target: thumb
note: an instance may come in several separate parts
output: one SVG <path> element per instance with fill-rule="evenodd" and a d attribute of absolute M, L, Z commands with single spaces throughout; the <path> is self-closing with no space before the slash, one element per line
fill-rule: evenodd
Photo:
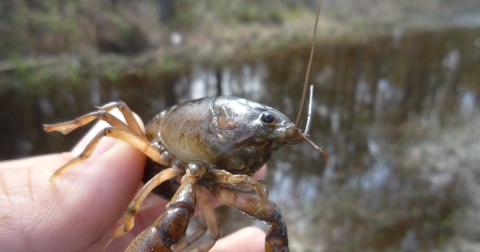
<path fill-rule="evenodd" d="M 72 153 L 49 155 L 7 162 L 0 165 L 0 179 L 1 184 L 0 197 L 0 242 L 3 251 L 77 251 L 88 246 L 96 240 L 105 232 L 120 218 L 134 194 L 141 180 L 145 160 L 145 156 L 139 151 L 125 143 L 116 140 L 100 141 L 93 156 L 67 171 L 50 184 L 49 178 L 57 169 L 74 157 Z"/>

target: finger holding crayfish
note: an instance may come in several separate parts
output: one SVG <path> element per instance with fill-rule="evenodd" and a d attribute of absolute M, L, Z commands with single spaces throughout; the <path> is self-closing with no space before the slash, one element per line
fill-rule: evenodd
<path fill-rule="evenodd" d="M 106 139 L 98 145 L 94 155 L 83 163 L 71 170 L 53 183 L 48 182 L 54 171 L 73 158 L 76 154 L 68 153 L 58 153 L 0 162 L 0 203 L 2 207 L 0 211 L 0 251 L 79 251 L 89 246 L 109 229 L 119 218 L 124 212 L 125 207 L 134 195 L 142 176 L 142 171 L 145 161 L 145 156 L 140 152 L 127 144 L 110 139 Z"/>

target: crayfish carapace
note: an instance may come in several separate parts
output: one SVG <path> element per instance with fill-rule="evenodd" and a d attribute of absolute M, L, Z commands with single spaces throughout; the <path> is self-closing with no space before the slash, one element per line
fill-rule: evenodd
<path fill-rule="evenodd" d="M 268 200 L 268 189 L 264 182 L 254 180 L 251 176 L 264 165 L 274 152 L 283 146 L 296 144 L 305 140 L 316 149 L 321 151 L 331 163 L 327 153 L 309 140 L 306 133 L 302 133 L 298 126 L 300 115 L 294 124 L 285 115 L 270 107 L 244 99 L 228 96 L 218 96 L 205 98 L 187 102 L 171 107 L 154 117 L 147 126 L 144 133 L 134 118 L 132 112 L 124 102 L 113 102 L 100 107 L 96 111 L 68 122 L 45 126 L 45 131 L 59 131 L 65 134 L 96 119 L 102 120 L 112 125 L 98 133 L 81 154 L 56 171 L 50 181 L 90 156 L 101 139 L 106 136 L 121 140 L 139 149 L 148 157 L 143 180 L 145 184 L 128 206 L 124 220 L 124 224 L 115 230 L 112 239 L 119 237 L 133 229 L 134 218 L 146 196 L 153 191 L 158 195 L 170 201 L 164 213 L 148 228 L 135 238 L 126 251 L 171 251 L 171 246 L 175 244 L 175 250 L 181 250 L 200 236 L 187 237 L 186 241 L 178 243 L 185 235 L 196 205 L 200 208 L 204 226 L 210 233 L 210 239 L 197 247 L 198 251 L 208 251 L 220 236 L 214 210 L 206 193 L 205 188 L 219 201 L 267 223 L 271 226 L 265 239 L 265 251 L 288 251 L 287 229 L 280 212 L 274 202 Z M 125 118 L 126 124 L 109 112 L 117 108 Z M 308 78 L 308 70 L 301 105 L 303 107 Z M 179 183 L 175 178 L 179 176 L 183 177 Z"/>

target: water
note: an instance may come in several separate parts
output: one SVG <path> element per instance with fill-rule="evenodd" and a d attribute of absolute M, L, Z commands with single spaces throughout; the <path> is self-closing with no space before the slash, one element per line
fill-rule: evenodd
<path fill-rule="evenodd" d="M 471 27 L 436 30 L 411 30 L 395 29 L 393 33 L 356 40 L 346 40 L 320 44 L 313 62 L 311 79 L 315 86 L 311 138 L 317 145 L 326 149 L 333 161 L 333 167 L 329 168 L 324 156 L 305 143 L 282 149 L 270 160 L 266 180 L 270 187 L 270 198 L 278 203 L 289 228 L 290 245 L 293 251 L 408 251 L 457 250 L 467 246 L 478 246 L 480 219 L 475 217 L 480 208 L 480 200 L 475 197 L 479 173 L 475 151 L 479 146 L 476 141 L 480 136 L 477 117 L 479 113 L 478 97 L 480 93 L 480 29 Z M 119 99 L 123 100 L 146 121 L 169 105 L 199 97 L 221 94 L 236 95 L 274 107 L 294 120 L 298 107 L 309 47 L 293 45 L 254 60 L 214 68 L 201 65 L 193 66 L 184 72 L 153 76 L 127 72 L 120 81 L 113 82 L 86 74 L 80 76 L 82 85 L 70 85 L 54 79 L 30 92 L 17 81 L 0 89 L 0 130 L 3 134 L 0 140 L 0 160 L 68 150 L 87 129 L 81 129 L 68 136 L 43 133 L 40 124 L 65 121 L 92 110 L 93 106 Z M 224 235 L 249 223 L 267 229 L 263 224 L 223 207 L 219 211 Z M 232 224 L 231 219 L 241 220 Z"/>

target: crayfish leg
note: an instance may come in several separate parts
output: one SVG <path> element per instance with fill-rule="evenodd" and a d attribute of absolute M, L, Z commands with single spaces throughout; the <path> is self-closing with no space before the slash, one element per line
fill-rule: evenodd
<path fill-rule="evenodd" d="M 214 196 L 217 199 L 221 202 L 255 218 L 265 222 L 271 226 L 265 238 L 265 252 L 289 251 L 288 246 L 287 228 L 280 211 L 273 201 L 268 200 L 266 206 L 258 211 L 257 206 L 261 200 L 258 194 L 254 193 L 242 192 L 229 187 L 223 187 L 217 184 L 208 184 L 207 187 Z"/>
<path fill-rule="evenodd" d="M 56 178 L 72 167 L 86 159 L 90 157 L 102 138 L 106 136 L 115 138 L 123 141 L 138 149 L 151 158 L 155 160 L 161 160 L 161 153 L 157 149 L 152 146 L 145 140 L 140 137 L 129 130 L 120 128 L 107 127 L 102 130 L 96 135 L 79 156 L 73 159 L 69 162 L 60 168 L 54 173 L 50 179 L 50 182 L 54 181 Z"/>
<path fill-rule="evenodd" d="M 147 139 L 135 118 L 132 111 L 129 108 L 124 102 L 112 102 L 99 107 L 98 106 L 99 110 L 86 114 L 75 119 L 70 121 L 54 124 L 48 124 L 44 125 L 44 130 L 48 132 L 54 131 L 58 131 L 64 134 L 67 134 L 76 129 L 87 124 L 96 119 L 104 121 L 108 123 L 113 127 L 120 128 L 132 131 L 146 141 Z M 108 112 L 112 110 L 117 107 L 124 117 L 126 122 L 126 124 L 116 117 Z"/>
<path fill-rule="evenodd" d="M 203 224 L 203 220 L 204 219 L 200 218 L 202 223 L 200 224 L 202 225 L 200 229 L 197 230 L 192 234 L 179 242 L 180 243 L 175 244 L 175 246 L 173 250 L 174 252 L 183 251 L 188 247 L 190 246 L 199 239 L 203 236 L 208 229 L 204 222 Z"/>
<path fill-rule="evenodd" d="M 114 110 L 112 109 L 116 108 L 121 112 L 124 117 L 127 124 L 132 131 L 146 140 L 148 140 L 147 139 L 140 126 L 136 120 L 132 112 L 125 102 L 121 101 L 117 102 L 111 102 L 106 104 L 99 107 L 98 108 L 102 110 L 109 111 Z"/>
<path fill-rule="evenodd" d="M 195 193 L 190 178 L 190 174 L 186 174 L 182 179 L 181 185 L 166 208 L 165 212 L 155 221 L 153 225 L 146 229 L 132 241 L 125 251 L 127 252 L 146 251 L 171 251 L 170 247 L 184 237 L 190 221 L 194 214 L 195 208 Z"/>
<path fill-rule="evenodd" d="M 111 126 L 124 129 L 130 129 L 127 125 L 119 119 L 108 112 L 103 110 L 99 110 L 84 115 L 77 118 L 71 121 L 64 122 L 55 124 L 44 125 L 44 129 L 46 132 L 57 131 L 61 132 L 63 134 L 67 134 L 76 129 L 87 124 L 96 119 L 104 121 L 110 124 Z"/>
<path fill-rule="evenodd" d="M 210 239 L 201 244 L 192 251 L 209 251 L 215 244 L 218 239 L 220 234 L 217 220 L 215 212 L 213 207 L 210 201 L 204 188 L 198 185 L 194 185 L 194 189 L 199 208 L 201 215 L 201 223 L 202 227 L 193 234 L 175 245 L 174 251 L 182 251 L 191 245 L 201 237 L 206 231 L 208 228 L 210 235 Z"/>
<path fill-rule="evenodd" d="M 124 219 L 124 223 L 113 232 L 113 237 L 107 242 L 103 248 L 105 250 L 115 238 L 117 238 L 132 230 L 134 226 L 134 220 L 135 216 L 146 197 L 153 189 L 165 181 L 166 181 L 179 175 L 179 174 L 175 172 L 172 168 L 168 168 L 159 173 L 155 176 L 146 184 L 142 188 L 129 205 L 126 211 Z"/>
<path fill-rule="evenodd" d="M 256 205 L 257 207 L 257 211 L 259 211 L 265 207 L 267 203 L 269 192 L 268 186 L 263 180 L 258 181 L 249 176 L 240 174 L 232 174 L 226 171 L 222 170 L 212 169 L 209 173 L 215 177 L 211 180 L 223 187 L 231 187 L 245 192 L 250 191 L 253 189 L 257 195 L 259 200 Z"/>

